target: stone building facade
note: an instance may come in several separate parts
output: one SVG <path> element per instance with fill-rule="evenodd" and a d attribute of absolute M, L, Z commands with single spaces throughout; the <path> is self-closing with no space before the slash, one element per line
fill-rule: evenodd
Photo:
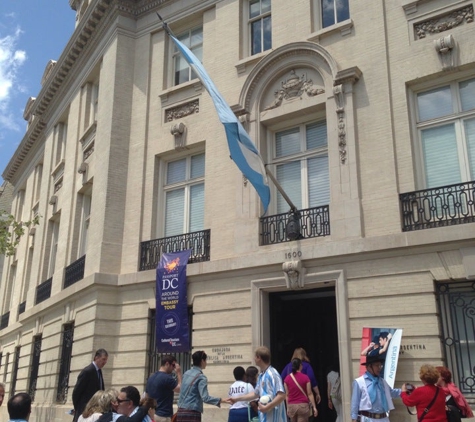
<path fill-rule="evenodd" d="M 235 365 L 251 365 L 255 346 L 269 345 L 278 370 L 289 361 L 294 347 L 303 346 L 308 350 L 324 395 L 326 368 L 337 359 L 341 368 L 344 419 L 348 421 L 352 379 L 359 373 L 362 327 L 394 327 L 404 329 L 396 383 L 416 382 L 421 363 L 448 364 L 468 398 L 475 399 L 473 365 L 469 365 L 475 346 L 473 317 L 475 262 L 475 65 L 473 0 L 400 0 L 368 2 L 349 0 L 69 0 L 77 20 L 76 29 L 61 56 L 46 67 L 41 91 L 28 101 L 25 111 L 28 129 L 2 176 L 14 186 L 12 210 L 19 220 L 41 215 L 40 225 L 22 239 L 15 256 L 5 259 L 0 289 L 0 381 L 6 382 L 8 394 L 26 390 L 34 394 L 33 420 L 70 420 L 71 394 L 78 372 L 91 361 L 94 349 L 105 347 L 110 355 L 104 374 L 106 386 L 120 387 L 131 384 L 143 389 L 148 375 L 157 365 L 154 348 L 155 270 L 161 251 L 193 249 L 187 272 L 187 289 L 193 350 L 206 350 L 210 355 L 207 373 L 211 395 L 226 396 Z M 265 217 L 257 194 L 230 159 L 225 134 L 208 93 L 174 49 L 155 12 L 166 20 L 171 30 L 196 53 L 299 212 L 294 214 L 271 182 L 272 202 Z M 206 407 L 203 420 L 227 420 L 227 410 Z M 399 401 L 391 420 L 406 422 L 410 417 Z M 320 407 L 320 420 L 332 420 L 323 401 Z M 287 222 L 296 218 L 300 230 L 292 231 Z"/>

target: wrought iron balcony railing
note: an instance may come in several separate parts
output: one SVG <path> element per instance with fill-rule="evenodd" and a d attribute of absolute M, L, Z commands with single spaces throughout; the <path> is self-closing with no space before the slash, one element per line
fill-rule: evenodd
<path fill-rule="evenodd" d="M 86 255 L 83 256 L 65 268 L 64 289 L 70 286 L 84 278 L 84 274 L 85 264 Z"/>
<path fill-rule="evenodd" d="M 19 315 L 25 312 L 26 306 L 26 301 L 23 301 L 23 302 L 19 304 L 18 309 L 18 313 Z"/>
<path fill-rule="evenodd" d="M 402 218 L 402 231 L 411 231 L 439 227 L 475 222 L 475 181 L 463 183 L 400 194 L 400 199 Z"/>
<path fill-rule="evenodd" d="M 201 231 L 147 241 L 141 242 L 140 249 L 140 258 L 139 271 L 142 271 L 156 268 L 159 262 L 162 253 L 169 253 L 176 252 L 188 249 L 192 250 L 189 263 L 201 262 L 210 260 L 210 229 Z"/>
<path fill-rule="evenodd" d="M 297 239 L 303 239 L 326 236 L 330 235 L 330 224 L 329 205 L 306 209 L 298 211 L 298 221 L 300 228 L 300 234 Z M 288 213 L 284 213 L 265 217 L 261 217 L 260 222 L 260 244 L 265 245 L 281 243 L 296 239 L 289 239 L 286 230 L 289 219 L 292 214 Z"/>
<path fill-rule="evenodd" d="M 4 329 L 4 328 L 8 327 L 9 322 L 10 312 L 7 312 L 1 316 L 0 325 L 0 330 Z"/>
<path fill-rule="evenodd" d="M 46 300 L 51 296 L 52 281 L 53 277 L 49 278 L 49 279 L 37 286 L 36 291 L 35 305 L 40 303 Z"/>

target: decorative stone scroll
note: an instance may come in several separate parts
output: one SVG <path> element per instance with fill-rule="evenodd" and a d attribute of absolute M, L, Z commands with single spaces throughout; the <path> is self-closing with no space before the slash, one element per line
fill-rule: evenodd
<path fill-rule="evenodd" d="M 446 31 L 466 23 L 472 23 L 474 20 L 474 13 L 473 4 L 460 9 L 418 23 L 414 25 L 415 37 L 417 39 L 422 39 L 429 35 Z"/>
<path fill-rule="evenodd" d="M 435 48 L 438 54 L 441 61 L 443 70 L 450 70 L 454 69 L 456 65 L 455 61 L 455 57 L 454 50 L 456 45 L 453 37 L 450 33 L 449 35 L 438 39 L 434 41 Z"/>
<path fill-rule="evenodd" d="M 340 160 L 341 164 L 345 164 L 347 156 L 346 145 L 346 131 L 344 115 L 345 115 L 344 104 L 344 96 L 343 85 L 341 84 L 333 87 L 333 92 L 335 97 L 336 105 L 337 105 L 336 110 L 338 121 L 338 140 Z"/>
<path fill-rule="evenodd" d="M 307 78 L 305 73 L 300 76 L 296 75 L 295 71 L 291 70 L 289 78 L 281 82 L 281 89 L 275 91 L 275 98 L 273 102 L 263 109 L 266 110 L 270 110 L 281 106 L 282 102 L 285 100 L 291 100 L 300 97 L 305 93 L 309 96 L 315 96 L 324 93 L 324 89 L 313 86 L 313 81 Z"/>
<path fill-rule="evenodd" d="M 199 100 L 198 99 L 191 101 L 169 109 L 165 111 L 166 115 L 166 122 L 170 122 L 174 120 L 179 119 L 192 114 L 199 113 Z"/>

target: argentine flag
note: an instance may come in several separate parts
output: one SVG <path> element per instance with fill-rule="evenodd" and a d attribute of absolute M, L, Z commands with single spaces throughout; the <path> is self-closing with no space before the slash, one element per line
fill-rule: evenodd
<path fill-rule="evenodd" d="M 186 60 L 196 73 L 210 95 L 213 101 L 218 114 L 219 118 L 225 129 L 229 148 L 232 159 L 243 174 L 253 185 L 261 199 L 264 209 L 264 214 L 266 213 L 270 200 L 270 190 L 267 179 L 265 167 L 259 152 L 243 127 L 212 81 L 198 58 L 182 43 L 169 32 L 168 28 L 164 23 L 164 28 Z"/>

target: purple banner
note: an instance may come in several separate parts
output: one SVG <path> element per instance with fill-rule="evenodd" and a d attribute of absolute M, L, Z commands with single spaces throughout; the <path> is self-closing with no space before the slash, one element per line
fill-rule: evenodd
<path fill-rule="evenodd" d="M 174 253 L 163 253 L 156 271 L 156 283 L 157 287 L 156 304 L 156 347 L 158 352 L 167 353 L 177 353 L 190 351 L 186 277 L 186 267 L 192 250 L 186 250 Z"/>

